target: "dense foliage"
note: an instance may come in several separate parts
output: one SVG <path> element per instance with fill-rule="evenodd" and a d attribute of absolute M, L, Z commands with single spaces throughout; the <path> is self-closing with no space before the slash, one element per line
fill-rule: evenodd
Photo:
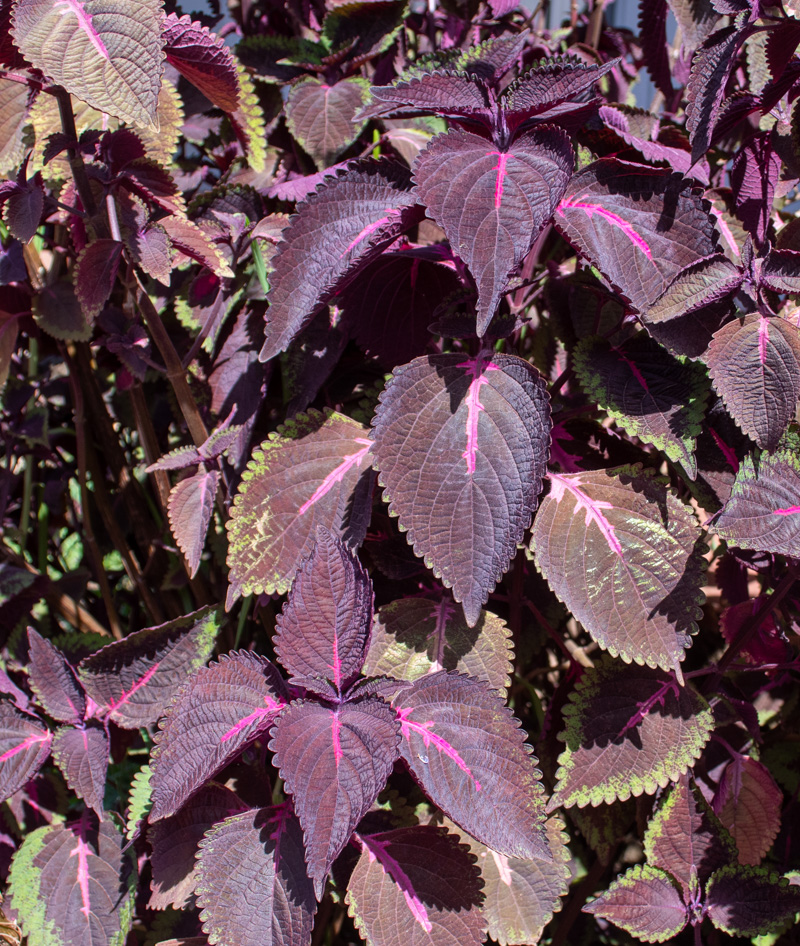
<path fill-rule="evenodd" d="M 800 225 L 792 213 L 800 174 L 800 4 L 793 0 L 641 0 L 640 35 L 607 25 L 607 3 L 572 4 L 571 19 L 548 31 L 546 2 L 530 13 L 505 0 L 262 0 L 194 18 L 159 0 L 0 0 L 0 425 L 6 450 L 0 468 L 0 875 L 5 893 L 0 941 L 31 946 L 342 946 L 363 940 L 372 946 L 654 942 L 791 944 L 800 907 L 800 428 Z M 632 104 L 646 70 L 658 90 L 649 110 Z"/>

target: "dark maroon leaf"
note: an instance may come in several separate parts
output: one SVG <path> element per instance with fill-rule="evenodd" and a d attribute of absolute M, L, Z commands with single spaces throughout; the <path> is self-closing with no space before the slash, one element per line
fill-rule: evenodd
<path fill-rule="evenodd" d="M 164 714 L 170 702 L 193 672 L 205 664 L 212 652 L 221 623 L 219 609 L 206 608 L 159 626 L 132 633 L 122 640 L 108 645 L 81 661 L 78 669 L 79 679 L 93 700 L 108 711 L 109 718 L 123 728 L 134 729 L 153 724 Z"/>
<path fill-rule="evenodd" d="M 714 811 L 735 840 L 740 864 L 757 866 L 770 848 L 780 829 L 783 794 L 770 774 L 769 769 L 759 761 L 745 756 L 737 756 L 725 767 L 714 798 Z"/>
<path fill-rule="evenodd" d="M 534 119 L 539 122 L 560 120 L 570 113 L 585 109 L 587 101 L 591 101 L 590 91 L 597 81 L 620 64 L 617 58 L 601 65 L 595 63 L 589 64 L 578 58 L 566 57 L 554 58 L 536 63 L 528 72 L 511 84 L 501 99 L 501 105 L 506 113 L 506 119 L 512 127 Z"/>
<path fill-rule="evenodd" d="M 269 728 L 285 704 L 284 686 L 276 668 L 265 658 L 245 652 L 233 652 L 193 674 L 168 708 L 151 759 L 153 772 L 151 778 L 153 805 L 149 816 L 151 822 L 173 815 L 190 796 L 248 744 Z"/>
<path fill-rule="evenodd" d="M 376 834 L 359 836 L 362 853 L 349 881 L 346 901 L 357 928 L 369 946 L 426 946 L 450 943 L 478 946 L 484 941 L 486 924 L 481 912 L 482 894 L 480 873 L 468 848 L 444 828 L 430 825 L 416 825 Z"/>
<path fill-rule="evenodd" d="M 499 853 L 510 856 L 551 861 L 552 855 L 544 828 L 544 800 L 535 758 L 526 744 L 519 724 L 499 697 L 483 684 L 462 675 L 441 671 L 422 677 L 399 693 L 394 701 L 402 732 L 401 753 L 414 775 L 430 798 L 457 824 L 475 838 Z"/>
<path fill-rule="evenodd" d="M 195 575 L 198 568 L 214 506 L 214 502 L 221 476 L 217 470 L 202 470 L 179 481 L 170 492 L 168 502 L 168 512 L 171 530 L 176 542 L 186 557 L 190 578 Z"/>
<path fill-rule="evenodd" d="M 353 120 L 355 115 L 361 107 L 368 93 L 369 86 L 365 80 L 358 78 L 348 78 L 332 84 L 308 77 L 291 88 L 285 107 L 285 114 L 288 128 L 300 144 L 314 159 L 318 167 L 326 167 L 333 163 L 338 156 L 354 142 L 363 128 L 365 122 Z"/>
<path fill-rule="evenodd" d="M 763 244 L 771 217 L 775 190 L 782 168 L 781 159 L 773 148 L 770 134 L 764 133 L 753 138 L 735 153 L 731 175 L 731 183 L 735 199 L 737 215 L 758 245 Z"/>
<path fill-rule="evenodd" d="M 76 260 L 74 282 L 77 296 L 83 310 L 84 317 L 88 323 L 92 323 L 105 305 L 112 291 L 121 259 L 123 243 L 110 239 L 100 239 L 88 244 L 81 252 Z"/>
<path fill-rule="evenodd" d="M 781 631 L 772 613 L 768 613 L 760 622 L 756 631 L 740 648 L 740 655 L 752 664 L 782 663 L 790 658 L 790 646 L 785 635 Z M 758 595 L 728 607 L 720 616 L 719 630 L 730 645 L 736 640 L 745 622 L 762 609 L 768 600 L 767 595 Z"/>
<path fill-rule="evenodd" d="M 556 225 L 582 256 L 595 265 L 636 311 L 644 314 L 687 267 L 716 253 L 716 237 L 712 220 L 702 200 L 693 192 L 689 181 L 668 171 L 627 163 L 614 158 L 603 158 L 573 176 L 554 218 Z"/>
<path fill-rule="evenodd" d="M 503 150 L 486 139 L 459 128 L 435 137 L 414 163 L 414 175 L 420 202 L 424 203 L 430 216 L 443 228 L 455 253 L 466 263 L 478 286 L 477 334 L 484 335 L 508 285 L 509 277 L 529 251 L 542 228 L 551 218 L 567 186 L 575 161 L 567 133 L 552 127 L 525 132 Z"/>
<path fill-rule="evenodd" d="M 689 313 L 699 311 L 728 297 L 741 286 L 744 276 L 743 271 L 720 253 L 691 265 L 681 272 L 657 299 L 644 311 L 642 320 L 649 331 L 653 332 L 653 326 L 684 318 Z"/>
<path fill-rule="evenodd" d="M 235 60 L 222 39 L 197 22 L 193 22 L 188 15 L 179 18 L 172 12 L 165 18 L 163 30 L 164 50 L 167 61 L 208 98 L 210 102 L 228 113 L 238 109 L 240 92 Z"/>
<path fill-rule="evenodd" d="M 519 357 L 482 353 L 475 359 L 458 354 L 423 357 L 397 369 L 382 396 L 374 420 L 375 464 L 386 500 L 414 548 L 463 605 L 468 624 L 474 625 L 490 592 L 505 571 L 531 519 L 541 487 L 549 445 L 550 413 L 545 385 L 534 368 Z"/>
<path fill-rule="evenodd" d="M 103 802 L 109 758 L 109 740 L 103 726 L 95 722 L 90 722 L 80 728 L 65 726 L 59 728 L 55 734 L 52 745 L 52 754 L 54 760 L 63 774 L 70 789 L 102 818 L 104 809 Z"/>
<path fill-rule="evenodd" d="M 310 942 L 314 916 L 317 907 L 311 883 L 306 874 L 302 833 L 288 805 L 278 808 L 254 809 L 231 817 L 208 832 L 200 847 L 197 870 L 197 896 L 204 928 L 209 936 L 209 942 L 267 944 L 271 946 L 298 946 Z"/>
<path fill-rule="evenodd" d="M 583 911 L 611 922 L 646 942 L 665 942 L 678 935 L 687 923 L 688 912 L 677 886 L 667 873 L 647 865 L 637 865 L 615 880 L 606 891 L 590 903 L 583 907 Z"/>
<path fill-rule="evenodd" d="M 640 41 L 645 58 L 645 63 L 654 83 L 666 100 L 670 100 L 673 90 L 667 36 L 667 21 L 669 10 L 667 0 L 640 0 L 638 21 Z"/>
<path fill-rule="evenodd" d="M 789 249 L 772 249 L 764 259 L 761 271 L 761 285 L 780 293 L 800 294 L 800 252 Z"/>
<path fill-rule="evenodd" d="M 342 542 L 325 529 L 319 527 L 311 556 L 299 570 L 287 603 L 277 621 L 277 633 L 274 639 L 275 652 L 293 684 L 305 687 L 327 698 L 338 700 L 359 674 L 363 665 L 368 636 L 371 629 L 373 606 L 372 586 L 367 572 Z"/>
<path fill-rule="evenodd" d="M 50 753 L 52 738 L 51 733 L 41 725 L 40 721 L 33 715 L 19 711 L 11 701 L 5 698 L 0 701 L 0 797 L 4 800 L 8 798 L 34 776 Z"/>
<path fill-rule="evenodd" d="M 76 679 L 75 673 L 62 654 L 54 645 L 40 636 L 36 630 L 28 627 L 29 653 L 29 680 L 31 688 L 48 715 L 61 722 L 75 723 L 83 719 L 86 707 L 86 701 L 83 689 Z"/>
<path fill-rule="evenodd" d="M 270 747 L 275 754 L 274 761 L 293 800 L 303 830 L 309 874 L 313 881 L 317 897 L 321 897 L 328 871 L 383 787 L 398 756 L 399 726 L 392 709 L 380 699 L 368 697 L 357 702 L 328 706 L 304 700 L 292 703 L 280 716 L 274 729 Z"/>
<path fill-rule="evenodd" d="M 5 204 L 3 214 L 4 220 L 11 234 L 23 243 L 29 242 L 35 234 L 38 228 L 44 207 L 44 187 L 41 174 L 37 173 L 29 180 L 24 179 L 19 183 L 11 188 L 5 199 Z"/>
<path fill-rule="evenodd" d="M 286 416 L 290 417 L 300 412 L 304 412 L 317 396 L 322 386 L 327 382 L 338 363 L 350 339 L 342 323 L 341 314 L 338 310 L 325 307 L 318 312 L 289 346 L 281 360 L 281 373 L 284 385 L 284 397 L 290 397 L 286 406 Z"/>
<path fill-rule="evenodd" d="M 714 925 L 719 929 L 736 936 L 755 937 L 777 932 L 800 911 L 800 888 L 765 868 L 731 865 L 721 869 L 712 876 L 706 892 L 707 913 Z"/>
<path fill-rule="evenodd" d="M 189 905 L 198 880 L 198 870 L 195 860 L 202 837 L 219 822 L 243 811 L 246 807 L 233 791 L 216 783 L 210 783 L 199 791 L 178 813 L 151 826 L 147 836 L 152 849 L 151 864 L 152 870 L 151 893 L 148 908 L 161 910 L 171 906 L 179 910 Z"/>
<path fill-rule="evenodd" d="M 392 86 L 375 86 L 371 88 L 372 101 L 356 116 L 358 120 L 372 118 L 435 114 L 454 119 L 464 118 L 489 127 L 491 113 L 484 85 L 475 77 L 437 72 L 432 72 L 407 79 L 401 78 Z"/>
<path fill-rule="evenodd" d="M 692 144 L 692 162 L 699 160 L 709 149 L 722 102 L 725 98 L 727 81 L 737 60 L 737 51 L 747 34 L 730 25 L 711 34 L 695 52 L 690 77 L 686 86 L 686 124 Z"/>
<path fill-rule="evenodd" d="M 283 234 L 283 240 L 274 258 L 267 316 L 267 339 L 259 357 L 263 362 L 283 351 L 319 308 L 344 286 L 358 268 L 373 260 L 394 240 L 421 220 L 425 212 L 416 203 L 416 193 L 410 189 L 409 173 L 400 166 L 384 162 L 364 161 L 350 166 L 343 174 L 320 187 L 298 210 Z"/>

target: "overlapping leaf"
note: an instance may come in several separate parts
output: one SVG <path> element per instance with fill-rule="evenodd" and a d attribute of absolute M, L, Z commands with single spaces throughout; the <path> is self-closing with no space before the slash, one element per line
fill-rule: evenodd
<path fill-rule="evenodd" d="M 454 251 L 466 263 L 478 286 L 478 335 L 485 333 L 508 284 L 509 276 L 527 254 L 543 226 L 549 221 L 567 187 L 574 163 L 572 148 L 565 132 L 549 127 L 519 135 L 506 150 L 471 132 L 457 128 L 435 138 L 414 162 L 414 175 L 420 202 L 425 204 L 429 214 L 444 230 Z"/>
<path fill-rule="evenodd" d="M 109 739 L 104 727 L 96 722 L 90 722 L 80 728 L 65 726 L 58 729 L 54 737 L 52 747 L 53 759 L 61 770 L 70 789 L 102 818 L 104 809 L 103 801 L 109 758 Z"/>
<path fill-rule="evenodd" d="M 186 557 L 190 578 L 195 575 L 199 566 L 220 480 L 221 474 L 215 470 L 202 470 L 179 481 L 170 492 L 168 500 L 168 513 L 171 529 L 177 543 Z"/>
<path fill-rule="evenodd" d="M 777 932 L 800 911 L 800 888 L 777 874 L 764 868 L 731 865 L 719 870 L 710 880 L 707 890 L 707 911 L 712 923 L 719 929 L 736 936 L 754 937 Z"/>
<path fill-rule="evenodd" d="M 550 414 L 545 385 L 534 368 L 518 357 L 482 353 L 475 359 L 453 354 L 419 358 L 397 369 L 381 398 L 374 420 L 374 456 L 384 494 L 412 546 L 463 605 L 468 624 L 475 625 L 489 593 L 505 571 L 536 507 L 549 448 Z"/>
<path fill-rule="evenodd" d="M 674 280 L 643 314 L 643 323 L 648 327 L 684 317 L 689 313 L 697 311 L 719 302 L 732 294 L 742 284 L 744 273 L 722 254 L 716 254 L 689 266 L 677 275 Z"/>
<path fill-rule="evenodd" d="M 462 675 L 440 671 L 423 677 L 399 693 L 394 700 L 402 732 L 401 751 L 404 759 L 428 796 L 458 825 L 479 841 L 507 856 L 550 861 L 552 854 L 544 828 L 544 800 L 535 758 L 530 753 L 519 725 L 500 698 L 480 683 Z"/>
<path fill-rule="evenodd" d="M 250 742 L 270 727 L 285 704 L 284 685 L 275 667 L 265 658 L 245 652 L 234 652 L 199 670 L 191 677 L 169 706 L 151 758 L 152 807 L 149 820 L 156 821 L 175 813 L 189 797 Z"/>
<path fill-rule="evenodd" d="M 303 148 L 314 158 L 319 167 L 329 166 L 357 138 L 364 126 L 364 122 L 354 122 L 354 116 L 364 103 L 369 86 L 365 79 L 354 78 L 344 79 L 332 85 L 310 77 L 292 86 L 285 107 L 286 120 L 289 129 Z"/>
<path fill-rule="evenodd" d="M 75 723 L 83 719 L 86 707 L 85 695 L 72 669 L 60 651 L 52 643 L 41 636 L 32 628 L 28 628 L 29 652 L 29 680 L 31 688 L 47 714 L 60 722 Z"/>
<path fill-rule="evenodd" d="M 592 805 L 655 792 L 678 778 L 694 765 L 714 728 L 713 716 L 706 702 L 691 686 L 679 686 L 672 675 L 661 670 L 625 665 L 606 657 L 593 668 L 585 671 L 564 709 L 566 729 L 560 736 L 566 747 L 559 757 L 558 781 L 549 808 Z"/>
<path fill-rule="evenodd" d="M 205 95 L 212 104 L 227 112 L 234 112 L 240 104 L 240 90 L 234 58 L 224 41 L 199 23 L 191 21 L 189 16 L 179 17 L 172 12 L 165 19 L 163 28 L 164 50 L 167 61 L 182 75 Z"/>
<path fill-rule="evenodd" d="M 371 495 L 374 479 L 369 464 L 370 443 L 366 429 L 348 417 L 332 412 L 309 411 L 308 415 L 299 415 L 284 425 L 255 451 L 245 471 L 227 523 L 229 543 L 228 559 L 231 587 L 229 595 L 287 591 L 302 560 L 311 553 L 318 525 L 326 527 L 352 547 L 357 546 L 365 534 L 371 510 Z"/>
<path fill-rule="evenodd" d="M 773 249 L 768 253 L 763 262 L 761 270 L 761 285 L 778 292 L 795 294 L 800 293 L 800 253 L 792 249 Z"/>
<path fill-rule="evenodd" d="M 91 323 L 100 313 L 107 301 L 113 288 L 120 262 L 123 246 L 121 242 L 108 239 L 101 239 L 88 244 L 76 259 L 74 283 L 76 292 L 86 320 Z"/>
<path fill-rule="evenodd" d="M 583 908 L 585 912 L 610 921 L 645 942 L 664 942 L 678 935 L 687 923 L 688 912 L 677 886 L 665 872 L 648 865 L 636 865 L 614 881 L 605 892 Z"/>
<path fill-rule="evenodd" d="M 393 85 L 371 87 L 372 102 L 357 115 L 358 120 L 381 117 L 437 114 L 454 119 L 465 117 L 488 125 L 490 120 L 490 110 L 484 86 L 477 78 L 444 71 L 430 71 L 411 77 L 402 77 Z"/>
<path fill-rule="evenodd" d="M 583 112 L 591 98 L 589 94 L 596 82 L 619 64 L 619 59 L 614 59 L 602 64 L 587 63 L 576 57 L 553 58 L 539 62 L 518 79 L 511 83 L 502 98 L 502 106 L 511 125 L 516 126 L 534 119 L 538 122 L 557 121 L 572 112 Z"/>
<path fill-rule="evenodd" d="M 691 75 L 686 86 L 687 108 L 687 124 L 692 144 L 692 160 L 696 161 L 705 154 L 711 144 L 714 130 L 721 106 L 725 98 L 725 87 L 737 59 L 736 52 L 746 36 L 734 26 L 730 25 L 711 34 L 698 49 L 693 60 Z"/>
<path fill-rule="evenodd" d="M 626 661 L 680 671 L 680 664 L 693 631 L 702 598 L 703 565 L 701 532 L 692 511 L 676 498 L 659 479 L 631 468 L 571 474 L 550 474 L 551 488 L 535 518 L 530 546 L 538 567 L 554 591 L 603 648 Z"/>
<path fill-rule="evenodd" d="M 36 717 L 20 711 L 10 699 L 1 699 L 0 704 L 0 797 L 4 800 L 8 798 L 34 776 L 50 752 L 52 737 L 51 733 L 43 727 Z"/>
<path fill-rule="evenodd" d="M 737 845 L 739 864 L 758 865 L 769 850 L 780 829 L 783 795 L 765 765 L 754 759 L 744 756 L 736 756 L 725 768 L 714 799 L 714 809 L 720 820 L 730 832 Z"/>

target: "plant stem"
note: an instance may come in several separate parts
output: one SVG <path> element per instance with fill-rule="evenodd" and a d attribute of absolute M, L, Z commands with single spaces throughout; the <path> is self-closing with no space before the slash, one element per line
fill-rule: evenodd
<path fill-rule="evenodd" d="M 62 128 L 70 143 L 67 148 L 68 159 L 77 191 L 86 214 L 91 218 L 97 218 L 97 208 L 87 172 L 77 143 L 78 138 L 73 109 L 69 92 L 62 87 L 57 87 L 54 92 L 58 102 Z M 98 236 L 107 236 L 105 222 L 95 219 L 94 223 L 98 232 Z"/>

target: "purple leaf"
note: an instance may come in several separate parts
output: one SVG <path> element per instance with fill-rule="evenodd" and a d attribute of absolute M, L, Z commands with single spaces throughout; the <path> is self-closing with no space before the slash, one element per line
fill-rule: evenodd
<path fill-rule="evenodd" d="M 651 76 L 656 87 L 667 101 L 671 100 L 673 92 L 671 69 L 667 39 L 667 21 L 669 10 L 667 0 L 640 0 L 638 22 L 640 39 L 646 67 Z"/>
<path fill-rule="evenodd" d="M 382 607 L 376 616 L 364 670 L 365 675 L 382 675 L 409 682 L 439 670 L 456 671 L 482 681 L 505 697 L 512 670 L 513 650 L 510 631 L 503 620 L 490 612 L 482 611 L 477 624 L 470 628 L 460 611 L 447 596 L 443 595 L 437 600 L 402 598 Z"/>
<path fill-rule="evenodd" d="M 764 242 L 771 217 L 775 191 L 782 169 L 781 158 L 773 149 L 769 132 L 755 136 L 735 153 L 730 177 L 736 205 L 737 215 L 759 246 Z"/>
<path fill-rule="evenodd" d="M 52 738 L 51 733 L 42 727 L 38 719 L 30 714 L 20 712 L 11 701 L 3 698 L 0 702 L 0 799 L 6 800 L 34 776 L 50 753 Z"/>
<path fill-rule="evenodd" d="M 245 652 L 233 652 L 193 674 L 170 705 L 156 737 L 157 745 L 151 758 L 152 770 L 151 780 L 153 804 L 149 818 L 153 822 L 175 813 L 191 795 L 250 743 L 270 727 L 285 704 L 285 688 L 277 669 L 265 658 Z"/>
<path fill-rule="evenodd" d="M 64 0 L 17 0 L 12 15 L 12 35 L 22 54 L 49 78 L 98 110 L 112 115 L 123 121 L 149 126 L 155 121 L 163 68 L 161 31 L 162 11 L 160 0 L 142 0 L 132 9 L 125 0 Z"/>
<path fill-rule="evenodd" d="M 50 335 L 58 339 L 86 341 L 91 337 L 92 327 L 85 319 L 72 284 L 63 279 L 38 290 L 33 301 L 33 313 L 39 326 Z"/>
<path fill-rule="evenodd" d="M 382 396 L 374 420 L 375 464 L 386 499 L 415 550 L 453 592 L 471 626 L 477 622 L 482 604 L 507 568 L 536 507 L 549 448 L 550 412 L 545 385 L 534 368 L 519 357 L 481 353 L 475 359 L 458 354 L 423 357 L 397 369 Z"/>
<path fill-rule="evenodd" d="M 135 859 L 132 852 L 123 855 L 123 837 L 111 820 L 98 821 L 86 811 L 78 823 L 68 825 L 57 823 L 41 827 L 29 834 L 13 860 L 10 875 L 11 902 L 31 943 L 57 943 L 61 946 L 83 946 L 90 943 L 102 946 L 124 942 L 131 925 L 133 914 L 132 898 L 136 888 Z"/>
<path fill-rule="evenodd" d="M 281 373 L 284 384 L 284 398 L 289 398 L 286 408 L 286 416 L 290 417 L 299 412 L 304 412 L 314 400 L 339 362 L 349 340 L 341 319 L 341 314 L 337 309 L 331 310 L 326 307 L 318 312 L 289 346 L 281 361 Z"/>
<path fill-rule="evenodd" d="M 285 115 L 288 129 L 307 153 L 311 156 L 320 167 L 327 167 L 356 140 L 364 126 L 364 121 L 354 121 L 354 117 L 363 104 L 369 88 L 367 81 L 360 78 L 344 79 L 331 85 L 314 78 L 308 77 L 291 87 L 285 107 Z"/>
<path fill-rule="evenodd" d="M 182 75 L 206 96 L 211 103 L 226 112 L 234 112 L 239 106 L 240 91 L 234 58 L 222 39 L 200 24 L 192 21 L 188 15 L 178 18 L 176 14 L 172 13 L 165 17 L 163 28 L 164 50 L 167 61 Z"/>
<path fill-rule="evenodd" d="M 800 294 L 800 252 L 789 249 L 772 249 L 763 261 L 760 285 L 780 293 Z"/>
<path fill-rule="evenodd" d="M 103 726 L 95 722 L 90 722 L 82 727 L 62 726 L 56 731 L 52 745 L 52 757 L 63 774 L 69 788 L 102 818 L 104 810 L 103 802 L 109 758 L 109 743 L 108 736 Z"/>
<path fill-rule="evenodd" d="M 785 634 L 780 629 L 773 613 L 768 614 L 761 620 L 756 631 L 740 648 L 740 655 L 751 664 L 782 663 L 790 659 L 791 649 Z M 720 617 L 719 628 L 726 641 L 731 644 L 735 641 L 745 622 L 762 609 L 768 600 L 768 595 L 758 595 L 724 609 Z"/>
<path fill-rule="evenodd" d="M 800 889 L 775 873 L 763 868 L 733 865 L 729 865 L 716 872 L 709 881 L 706 893 L 707 914 L 716 928 L 735 936 L 753 937 L 776 933 L 800 911 Z"/>
<path fill-rule="evenodd" d="M 378 257 L 387 246 L 422 219 L 425 211 L 416 204 L 416 193 L 411 189 L 408 174 L 401 166 L 384 162 L 364 161 L 350 166 L 343 174 L 320 187 L 298 210 L 283 233 L 283 240 L 273 260 L 267 327 L 267 338 L 259 358 L 266 361 L 283 351 L 319 308 L 347 283 L 360 267 Z"/>
<path fill-rule="evenodd" d="M 696 161 L 703 157 L 710 147 L 720 108 L 724 100 L 728 79 L 737 60 L 737 51 L 748 34 L 730 25 L 711 34 L 697 50 L 693 58 L 691 74 L 686 86 L 686 123 L 692 145 L 692 162 Z"/>
<path fill-rule="evenodd" d="M 201 844 L 197 870 L 197 894 L 203 925 L 211 943 L 258 943 L 273 946 L 299 946 L 310 942 L 314 916 L 317 907 L 311 883 L 306 874 L 302 835 L 296 818 L 286 804 L 279 808 L 254 809 L 229 818 L 209 831 Z"/>
<path fill-rule="evenodd" d="M 749 314 L 726 325 L 715 334 L 705 357 L 714 386 L 729 412 L 742 430 L 762 448 L 775 450 L 788 424 L 794 417 L 800 390 L 800 333 L 796 325 L 780 317 L 769 317 L 759 314 Z"/>
<path fill-rule="evenodd" d="M 596 82 L 619 64 L 620 60 L 615 59 L 600 65 L 595 63 L 589 64 L 580 59 L 571 57 L 554 58 L 537 63 L 520 78 L 511 83 L 501 100 L 506 120 L 512 128 L 534 119 L 537 123 L 562 120 L 574 112 L 579 114 L 585 111 L 592 98 L 589 94 Z"/>
<path fill-rule="evenodd" d="M 491 113 L 484 84 L 476 77 L 438 72 L 432 72 L 407 79 L 402 77 L 392 86 L 375 86 L 371 88 L 372 102 L 355 117 L 359 120 L 373 118 L 381 118 L 436 114 L 446 118 L 466 120 L 489 127 L 491 120 Z"/>
<path fill-rule="evenodd" d="M 719 253 L 691 265 L 678 274 L 674 280 L 643 314 L 642 320 L 649 331 L 654 326 L 682 318 L 689 313 L 704 309 L 728 297 L 741 286 L 744 276 L 742 270 Z"/>
<path fill-rule="evenodd" d="M 230 816 L 244 811 L 246 807 L 234 792 L 216 783 L 210 783 L 199 791 L 178 813 L 151 826 L 147 834 L 153 852 L 151 857 L 152 875 L 150 900 L 148 905 L 150 909 L 163 910 L 170 906 L 180 911 L 190 904 L 198 879 L 198 867 L 195 860 L 202 837 L 219 822 Z"/>
<path fill-rule="evenodd" d="M 76 294 L 82 308 L 84 317 L 88 323 L 92 323 L 102 310 L 112 292 L 120 262 L 123 246 L 121 242 L 109 239 L 99 239 L 87 245 L 78 256 L 75 265 L 74 283 Z"/>
<path fill-rule="evenodd" d="M 168 513 L 171 530 L 176 542 L 186 558 L 190 578 L 196 574 L 198 568 L 214 506 L 214 502 L 221 476 L 217 470 L 202 470 L 179 481 L 170 492 L 168 500 Z"/>
<path fill-rule="evenodd" d="M 690 686 L 678 686 L 673 675 L 660 670 L 625 665 L 606 656 L 602 661 L 584 672 L 564 709 L 566 730 L 559 735 L 566 747 L 559 757 L 556 788 L 548 808 L 595 805 L 654 793 L 679 777 L 693 766 L 709 739 L 714 726 L 713 716 L 705 700 Z"/>
<path fill-rule="evenodd" d="M 14 237 L 24 243 L 29 242 L 35 234 L 38 229 L 44 207 L 44 187 L 40 173 L 35 174 L 30 180 L 24 180 L 24 171 L 20 174 L 22 181 L 16 185 L 12 185 L 10 192 L 6 197 L 3 216 L 9 230 Z M 0 194 L 0 205 L 3 198 Z"/>
<path fill-rule="evenodd" d="M 357 825 L 384 786 L 398 755 L 398 723 L 390 707 L 380 699 L 368 697 L 357 702 L 328 706 L 304 700 L 292 703 L 280 716 L 274 728 L 270 747 L 275 754 L 274 761 L 293 800 L 303 830 L 308 868 L 318 899 L 322 894 L 326 876 L 333 862 L 348 842 Z"/>
<path fill-rule="evenodd" d="M 307 200 L 321 184 L 325 183 L 327 178 L 336 178 L 339 172 L 345 171 L 349 162 L 345 161 L 326 168 L 311 175 L 303 175 L 291 176 L 286 179 L 273 184 L 266 192 L 266 196 L 284 201 L 300 201 Z"/>
<path fill-rule="evenodd" d="M 712 220 L 702 200 L 693 192 L 689 181 L 666 170 L 656 169 L 604 157 L 577 173 L 572 179 L 554 217 L 554 223 L 584 258 L 596 266 L 637 312 L 644 313 L 669 287 L 677 276 L 689 266 L 717 252 L 716 237 Z"/>
<path fill-rule="evenodd" d="M 365 534 L 371 512 L 371 496 L 374 480 L 370 465 L 371 443 L 366 429 L 350 418 L 333 412 L 322 413 L 312 410 L 306 415 L 298 415 L 254 451 L 235 498 L 228 524 L 230 583 L 229 599 L 237 593 L 286 593 L 300 564 L 312 551 L 318 525 L 324 526 L 352 547 L 359 545 Z"/>
<path fill-rule="evenodd" d="M 744 756 L 737 756 L 725 767 L 713 801 L 714 810 L 722 823 L 732 835 L 738 849 L 738 859 L 740 864 L 757 866 L 770 848 L 780 829 L 783 795 L 766 766 L 754 759 Z"/>
<path fill-rule="evenodd" d="M 636 865 L 614 881 L 606 891 L 590 903 L 583 907 L 583 911 L 611 922 L 645 942 L 664 942 L 678 935 L 687 923 L 688 912 L 677 886 L 667 873 L 647 865 Z"/>
<path fill-rule="evenodd" d="M 482 895 L 480 873 L 468 848 L 444 828 L 430 825 L 417 825 L 376 834 L 359 836 L 362 852 L 348 884 L 346 903 L 357 928 L 368 946 L 439 946 L 456 943 L 466 946 L 479 946 L 484 941 L 486 924 L 481 912 Z"/>
<path fill-rule="evenodd" d="M 410 769 L 429 797 L 458 825 L 479 841 L 507 856 L 552 860 L 552 855 L 544 829 L 544 799 L 535 757 L 531 755 L 518 722 L 500 699 L 483 684 L 458 674 L 439 672 L 422 677 L 399 693 L 394 701 L 402 732 L 401 752 Z"/>
<path fill-rule="evenodd" d="M 367 572 L 342 542 L 325 529 L 318 528 L 312 554 L 300 568 L 283 612 L 278 618 L 274 647 L 279 661 L 288 672 L 290 683 L 305 687 L 327 699 L 339 700 L 361 671 L 372 621 L 373 607 L 372 585 Z"/>
<path fill-rule="evenodd" d="M 206 266 L 220 278 L 233 276 L 233 272 L 230 267 L 214 244 L 199 226 L 186 218 L 173 214 L 159 219 L 158 226 L 166 232 L 172 247 L 178 250 L 187 257 L 198 262 L 202 265 Z"/>
<path fill-rule="evenodd" d="M 164 455 L 157 461 L 151 464 L 146 467 L 146 472 L 178 470 L 185 469 L 191 466 L 195 466 L 204 460 L 197 447 L 193 445 L 185 445 L 177 448 Z"/>
<path fill-rule="evenodd" d="M 566 133 L 552 126 L 528 132 L 516 138 L 508 148 L 501 149 L 485 138 L 461 129 L 454 129 L 433 139 L 415 161 L 414 172 L 419 201 L 425 205 L 429 214 L 444 230 L 453 249 L 468 267 L 478 286 L 477 334 L 484 335 L 508 284 L 509 277 L 530 250 L 543 226 L 549 221 L 567 187 L 574 163 L 573 151 Z"/>
<path fill-rule="evenodd" d="M 206 608 L 160 626 L 144 629 L 108 645 L 81 661 L 78 669 L 79 679 L 92 699 L 107 710 L 109 718 L 122 728 L 134 729 L 153 724 L 164 714 L 170 702 L 193 672 L 205 664 L 211 655 L 221 623 L 218 610 Z"/>
<path fill-rule="evenodd" d="M 538 567 L 554 591 L 602 648 L 625 661 L 676 670 L 677 674 L 697 618 L 702 597 L 704 547 L 694 514 L 655 477 L 630 467 L 611 471 L 550 475 L 551 488 L 535 518 L 530 548 Z"/>
<path fill-rule="evenodd" d="M 29 653 L 29 684 L 47 714 L 60 722 L 76 723 L 84 718 L 86 707 L 86 701 L 83 689 L 77 680 L 73 670 L 60 651 L 51 643 L 40 636 L 33 628 L 28 627 Z"/>

